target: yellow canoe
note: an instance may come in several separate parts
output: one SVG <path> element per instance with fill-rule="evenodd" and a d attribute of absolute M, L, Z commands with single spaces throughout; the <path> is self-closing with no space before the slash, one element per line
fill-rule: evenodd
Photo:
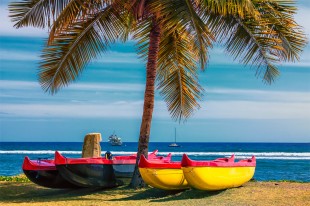
<path fill-rule="evenodd" d="M 251 159 L 241 160 L 238 162 L 234 162 L 234 154 L 229 158 L 222 158 L 211 161 L 194 161 L 188 158 L 189 157 L 184 153 L 181 164 L 184 175 L 189 185 L 194 188 L 201 190 L 221 190 L 240 186 L 245 183 L 249 181 L 254 175 L 256 165 L 256 161 L 254 155 Z"/>
<path fill-rule="evenodd" d="M 149 185 L 153 187 L 165 190 L 178 190 L 190 188 L 187 182 L 184 177 L 183 172 L 181 168 L 181 162 L 160 161 L 148 160 L 142 155 L 139 162 L 139 170 L 142 177 L 145 182 Z"/>

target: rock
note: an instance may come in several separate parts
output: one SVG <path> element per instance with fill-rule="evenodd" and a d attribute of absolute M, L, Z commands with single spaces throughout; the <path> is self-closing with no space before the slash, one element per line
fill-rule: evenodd
<path fill-rule="evenodd" d="M 83 158 L 92 157 L 101 157 L 101 148 L 100 144 L 101 138 L 101 133 L 89 133 L 88 135 L 87 133 L 84 139 L 84 142 L 83 146 L 82 155 Z"/>

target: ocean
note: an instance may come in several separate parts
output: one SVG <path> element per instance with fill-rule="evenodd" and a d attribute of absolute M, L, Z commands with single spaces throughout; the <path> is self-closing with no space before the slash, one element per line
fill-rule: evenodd
<path fill-rule="evenodd" d="M 173 161 L 180 161 L 183 153 L 187 153 L 192 159 L 200 160 L 198 159 L 211 160 L 220 157 L 229 156 L 235 153 L 236 159 L 249 158 L 253 155 L 256 155 L 257 163 L 254 179 L 259 181 L 280 180 L 286 180 L 306 182 L 310 182 L 310 143 L 178 143 L 181 147 L 172 148 L 167 146 L 170 144 L 166 142 L 157 142 L 149 144 L 149 151 L 159 149 L 159 155 L 166 155 L 171 152 Z M 55 149 L 59 151 L 64 155 L 68 157 L 81 157 L 82 142 L 0 142 L 0 175 L 9 176 L 23 173 L 21 168 L 24 156 L 28 156 L 32 159 L 45 158 L 53 158 Z M 137 143 L 126 142 L 121 146 L 112 146 L 105 142 L 101 142 L 102 155 L 107 151 L 111 151 L 113 155 L 125 155 L 135 153 L 137 149 Z"/>

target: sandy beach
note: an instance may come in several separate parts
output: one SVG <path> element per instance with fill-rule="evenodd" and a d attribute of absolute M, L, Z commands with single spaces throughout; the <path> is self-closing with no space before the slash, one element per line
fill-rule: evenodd
<path fill-rule="evenodd" d="M 305 206 L 310 204 L 310 183 L 280 182 L 249 182 L 241 187 L 222 191 L 212 192 L 193 190 L 193 189 L 184 191 L 172 192 L 149 188 L 137 190 L 130 189 L 125 186 L 106 190 L 98 189 L 91 189 L 87 188 L 83 189 L 69 190 L 50 189 L 41 187 L 29 182 L 11 182 L 0 181 L 0 205 L 46 205 L 48 206 L 63 205 L 67 206 L 72 205 L 119 205 L 117 206 L 126 205 L 192 205 L 260 205 L 292 205 Z"/>

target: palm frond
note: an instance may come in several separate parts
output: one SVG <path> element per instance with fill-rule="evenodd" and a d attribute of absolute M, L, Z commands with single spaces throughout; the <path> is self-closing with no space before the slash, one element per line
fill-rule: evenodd
<path fill-rule="evenodd" d="M 112 4 L 108 1 L 94 0 L 71 0 L 61 12 L 58 16 L 56 20 L 54 22 L 51 28 L 49 35 L 48 44 L 51 44 L 57 34 L 60 33 L 74 22 L 77 21 L 82 21 L 88 15 L 93 15 L 103 10 L 103 9 Z"/>
<path fill-rule="evenodd" d="M 208 16 L 207 23 L 211 31 L 216 34 L 217 39 L 223 41 L 228 53 L 232 55 L 235 59 L 239 58 L 242 63 L 256 67 L 257 70 L 256 75 L 263 78 L 264 81 L 271 84 L 280 73 L 276 65 L 282 61 L 293 61 L 298 59 L 301 52 L 306 43 L 306 39 L 304 34 L 299 25 L 294 22 L 293 15 L 296 8 L 291 3 L 291 1 L 280 0 L 272 1 L 265 1 L 253 0 L 254 6 L 260 14 L 259 13 L 260 18 L 256 19 L 250 15 L 243 18 L 236 16 L 220 16 L 216 14 L 211 14 Z"/>
<path fill-rule="evenodd" d="M 133 30 L 133 38 L 138 41 L 137 42 L 136 44 L 137 50 L 138 57 L 145 61 L 147 61 L 148 56 L 149 44 L 150 32 L 152 28 L 152 21 L 151 17 L 149 18 L 147 18 L 139 22 L 138 23 L 136 29 Z"/>
<path fill-rule="evenodd" d="M 229 23 L 227 27 L 229 30 L 226 34 L 230 34 L 229 38 L 224 37 L 225 44 L 224 44 L 229 54 L 230 54 L 236 59 L 238 58 L 243 64 L 248 65 L 255 66 L 257 69 L 256 76 L 262 77 L 264 81 L 271 84 L 280 73 L 275 65 L 281 61 L 281 57 L 277 54 L 283 50 L 280 40 L 275 36 L 273 31 L 267 27 L 265 22 L 261 21 L 257 21 L 251 18 L 242 20 L 235 17 L 234 18 L 226 19 L 226 23 Z"/>
<path fill-rule="evenodd" d="M 204 69 L 206 63 L 208 58 L 208 48 L 213 46 L 211 45 L 215 40 L 215 38 L 201 18 L 205 14 L 201 10 L 199 5 L 195 1 L 187 0 L 163 0 L 152 2 L 150 6 L 150 11 L 154 13 L 159 12 L 161 15 L 161 20 L 162 24 L 166 27 L 171 28 L 172 33 L 175 25 L 181 25 L 187 28 L 194 38 L 194 45 L 193 49 L 195 53 L 199 58 L 201 68 Z"/>
<path fill-rule="evenodd" d="M 294 17 L 296 13 L 297 9 L 295 1 L 280 0 L 274 1 L 255 1 L 255 6 L 261 13 L 261 17 L 266 24 L 271 30 L 275 31 L 275 35 L 281 40 L 281 44 L 284 50 L 279 50 L 278 54 L 282 60 L 287 61 L 292 61 L 299 60 L 299 57 L 304 48 L 307 43 L 306 36 L 304 32 L 301 27 L 295 22 Z"/>
<path fill-rule="evenodd" d="M 82 13 L 83 5 L 80 0 L 71 0 L 66 7 L 65 7 L 56 20 L 53 24 L 49 34 L 48 44 L 50 45 L 53 41 L 55 37 L 55 34 L 57 37 L 57 33 L 61 33 L 63 29 L 67 28 L 67 27 L 75 21 L 77 21 L 78 16 Z"/>
<path fill-rule="evenodd" d="M 172 33 L 168 30 L 164 31 L 161 38 L 158 63 L 157 79 L 160 92 L 167 104 L 168 110 L 174 120 L 184 120 L 190 117 L 194 112 L 196 110 L 200 108 L 198 101 L 202 96 L 203 90 L 198 81 L 197 72 L 197 63 L 198 59 L 193 50 L 192 41 L 193 43 L 193 37 L 186 30 L 186 28 L 179 28 Z"/>
<path fill-rule="evenodd" d="M 202 11 L 204 12 L 216 14 L 222 16 L 228 16 L 232 15 L 237 16 L 241 18 L 243 18 L 247 15 L 251 15 L 255 18 L 259 17 L 259 13 L 258 12 L 255 8 L 253 4 L 253 0 L 195 0 L 196 4 L 198 4 Z"/>
<path fill-rule="evenodd" d="M 122 31 L 123 27 L 122 22 L 123 21 L 116 11 L 112 7 L 108 7 L 95 15 L 88 16 L 86 20 L 76 22 L 57 36 L 51 45 L 46 47 L 43 51 L 39 74 L 39 80 L 43 89 L 52 93 L 52 94 L 58 91 L 61 87 L 65 86 L 76 79 L 89 61 L 97 56 L 99 52 L 104 51 L 110 44 L 115 42 Z"/>
<path fill-rule="evenodd" d="M 52 23 L 56 17 L 57 17 L 70 1 L 71 0 L 52 0 L 54 1 L 48 0 L 22 0 L 24 1 L 13 2 L 9 4 L 9 10 L 10 14 L 9 16 L 14 23 L 15 21 L 15 27 L 17 28 L 30 26 L 42 28 L 49 27 Z"/>

